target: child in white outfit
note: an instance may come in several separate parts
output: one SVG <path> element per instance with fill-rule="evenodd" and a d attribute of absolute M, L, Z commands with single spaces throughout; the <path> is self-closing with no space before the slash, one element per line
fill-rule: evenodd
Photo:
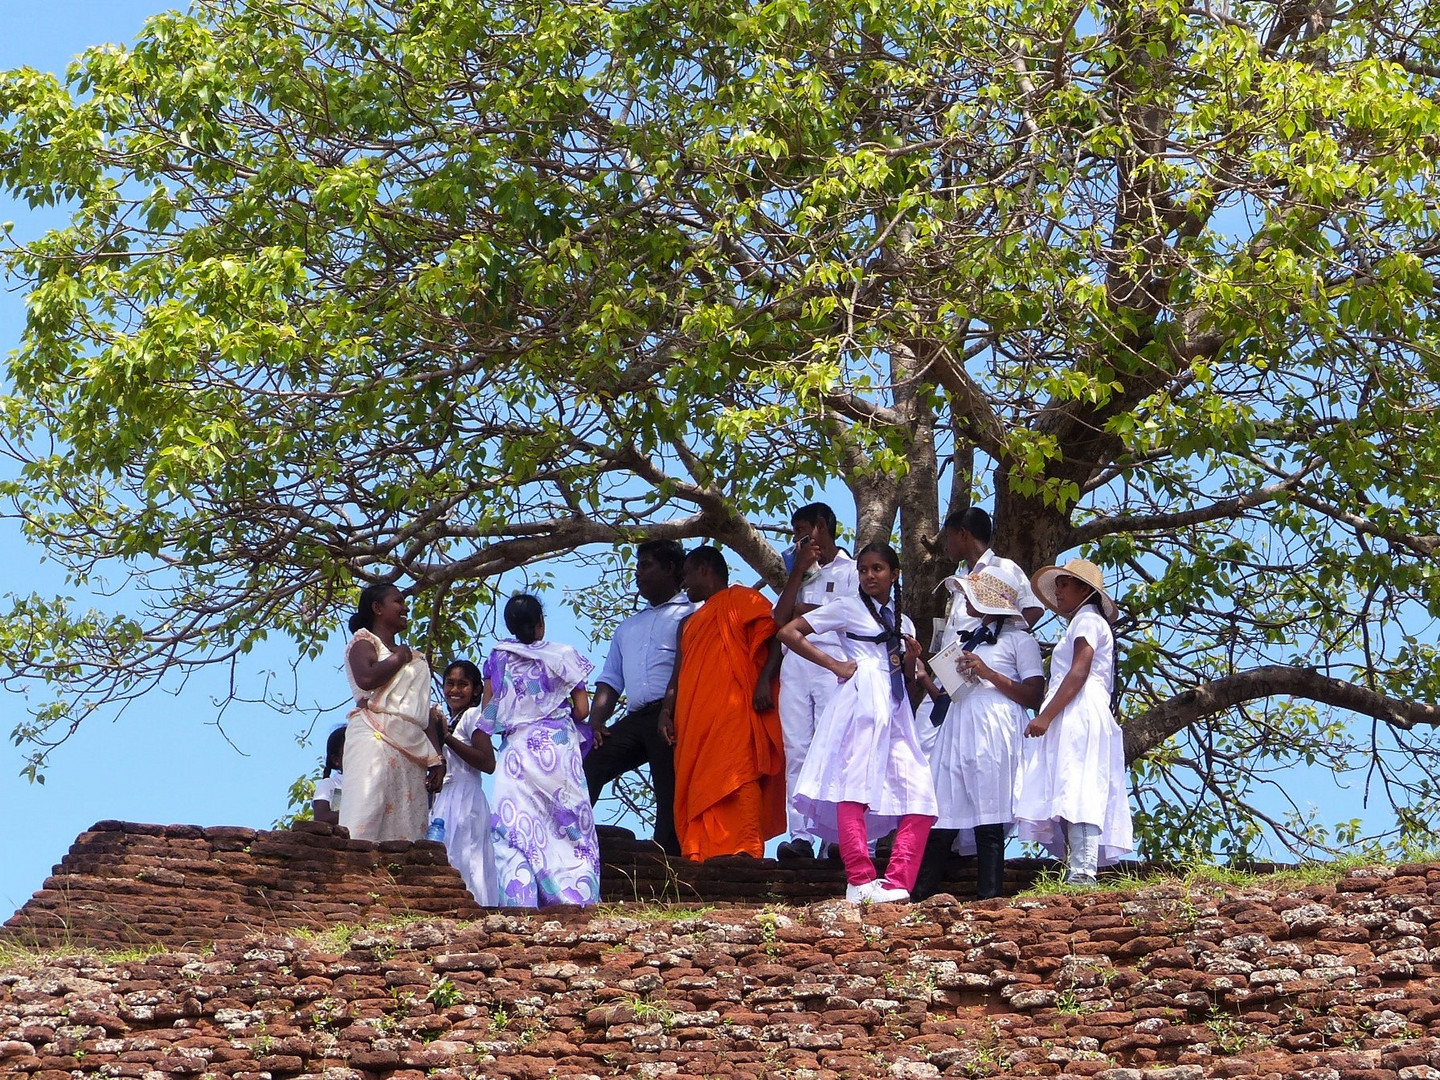
<path fill-rule="evenodd" d="M 332 825 L 338 825 L 343 776 L 343 762 L 346 728 L 342 726 L 332 731 L 327 740 L 326 756 L 321 778 L 315 782 L 312 798 L 312 815 L 314 820 Z"/>
<path fill-rule="evenodd" d="M 957 673 L 969 679 L 969 687 L 951 703 L 930 755 L 939 808 L 913 898 L 923 899 L 938 889 L 950 849 L 959 836 L 962 850 L 973 849 L 977 855 L 977 900 L 1002 895 L 1006 833 L 1012 830 L 1023 755 L 1023 732 L 1045 692 L 1040 649 L 1018 607 L 1020 578 L 1004 566 L 991 566 L 959 580 L 960 592 L 978 624 L 960 634 L 963 650 L 958 658 L 930 662 L 953 664 Z M 922 681 L 933 696 L 942 688 L 923 676 Z"/>
<path fill-rule="evenodd" d="M 1099 568 L 1085 559 L 1072 559 L 1062 567 L 1044 567 L 1032 576 L 1033 592 L 1050 608 L 1069 620 L 1068 629 L 1054 649 L 1046 699 L 1025 734 L 1041 741 L 1025 762 L 1016 814 L 1021 839 L 1037 841 L 1066 862 L 1066 883 L 1083 887 L 1094 885 L 1098 866 L 1112 863 L 1134 847 L 1122 731 L 1111 712 L 1116 647 L 1111 625 L 1119 610 L 1106 592 Z"/>
<path fill-rule="evenodd" d="M 499 882 L 491 833 L 492 812 L 482 786 L 484 774 L 495 772 L 495 755 L 488 733 L 475 731 L 479 710 L 471 708 L 482 700 L 483 677 L 472 661 L 453 661 L 445 670 L 441 689 L 447 702 L 445 712 L 436 707 L 431 712 L 448 765 L 443 788 L 435 798 L 430 814 L 443 822 L 443 838 L 448 860 L 460 873 L 476 902 L 483 907 L 499 905 Z"/>

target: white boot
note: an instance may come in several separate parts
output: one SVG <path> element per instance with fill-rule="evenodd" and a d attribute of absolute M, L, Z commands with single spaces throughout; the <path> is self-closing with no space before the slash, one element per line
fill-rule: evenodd
<path fill-rule="evenodd" d="M 1101 830 L 1100 825 L 1065 822 L 1067 849 L 1066 867 L 1064 880 L 1067 885 L 1083 888 L 1093 887 L 1097 884 L 1096 876 L 1098 868 L 1099 842 Z"/>

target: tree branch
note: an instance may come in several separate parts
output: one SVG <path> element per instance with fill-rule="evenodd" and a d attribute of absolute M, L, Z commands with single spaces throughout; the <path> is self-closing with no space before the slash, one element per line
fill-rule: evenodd
<path fill-rule="evenodd" d="M 1286 696 L 1313 701 L 1374 718 L 1396 728 L 1408 730 L 1420 725 L 1440 727 L 1440 707 L 1430 704 L 1400 700 L 1321 674 L 1312 668 L 1272 665 L 1241 672 L 1182 692 L 1125 723 L 1126 761 L 1133 762 L 1188 726 L 1240 704 L 1264 698 Z"/>
<path fill-rule="evenodd" d="M 1345 511 L 1306 494 L 1297 493 L 1292 496 L 1297 503 L 1349 526 L 1358 534 L 1373 536 L 1427 557 L 1433 556 L 1440 548 L 1440 535 L 1430 534 L 1408 534 L 1382 528 L 1366 517 Z"/>
<path fill-rule="evenodd" d="M 1313 466 L 1307 466 L 1281 481 L 1238 496 L 1179 512 L 1143 515 L 1123 514 L 1095 518 L 1074 528 L 1072 534 L 1073 542 L 1078 545 L 1111 535 L 1173 530 L 1222 519 L 1233 519 L 1248 511 L 1271 501 L 1281 494 L 1293 490 Z"/>

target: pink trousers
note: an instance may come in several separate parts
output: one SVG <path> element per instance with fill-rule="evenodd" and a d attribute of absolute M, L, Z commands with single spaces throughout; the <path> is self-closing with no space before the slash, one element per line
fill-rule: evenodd
<path fill-rule="evenodd" d="M 868 840 L 865 823 L 866 805 L 858 802 L 842 802 L 837 805 L 837 826 L 841 856 L 849 884 L 858 886 L 875 879 L 878 875 L 868 852 Z M 907 815 L 901 818 L 887 867 L 886 880 L 889 885 L 912 890 L 919 870 L 929 832 L 936 818 L 925 815 Z"/>

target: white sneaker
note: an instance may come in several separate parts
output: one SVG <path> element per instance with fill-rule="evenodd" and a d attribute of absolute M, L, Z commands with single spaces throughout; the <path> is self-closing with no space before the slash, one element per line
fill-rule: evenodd
<path fill-rule="evenodd" d="M 873 903 L 899 902 L 909 903 L 910 899 L 910 894 L 908 890 L 902 887 L 889 884 L 887 881 L 878 880 L 874 883 L 878 886 L 875 893 Z"/>
<path fill-rule="evenodd" d="M 859 886 L 847 886 L 846 899 L 853 904 L 873 904 L 893 902 L 907 902 L 910 898 L 909 892 L 903 888 L 888 886 L 884 880 L 878 878 Z"/>

